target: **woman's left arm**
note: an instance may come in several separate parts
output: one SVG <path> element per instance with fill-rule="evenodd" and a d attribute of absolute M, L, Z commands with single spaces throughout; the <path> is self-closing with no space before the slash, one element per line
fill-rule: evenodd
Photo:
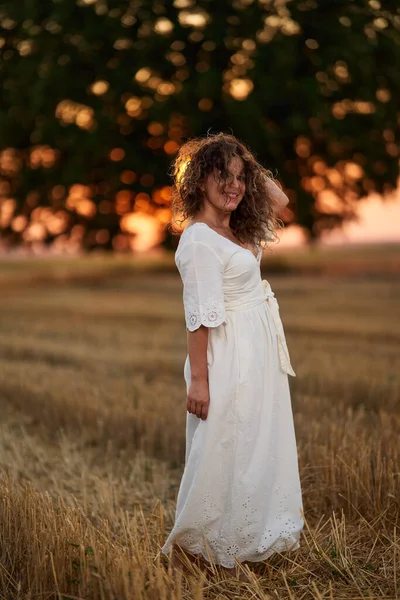
<path fill-rule="evenodd" d="M 277 215 L 288 205 L 289 201 L 287 196 L 279 186 L 275 183 L 273 179 L 267 178 L 267 187 L 270 197 L 272 200 L 272 205 L 274 213 Z"/>

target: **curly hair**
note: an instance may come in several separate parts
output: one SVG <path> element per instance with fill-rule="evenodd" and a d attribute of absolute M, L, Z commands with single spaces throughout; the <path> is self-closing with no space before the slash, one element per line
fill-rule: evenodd
<path fill-rule="evenodd" d="M 202 207 L 204 195 L 202 187 L 209 174 L 213 173 L 216 178 L 223 181 L 228 178 L 228 164 L 233 157 L 238 157 L 243 161 L 246 187 L 244 197 L 236 209 L 231 213 L 230 226 L 235 237 L 242 243 L 260 244 L 264 245 L 268 242 L 277 240 L 276 230 L 281 227 L 281 220 L 276 217 L 272 207 L 273 203 L 267 185 L 267 179 L 273 179 L 272 172 L 264 168 L 245 145 L 232 135 L 221 133 L 191 139 L 181 146 L 176 157 L 172 163 L 170 173 L 173 179 L 172 192 L 172 222 L 181 224 L 195 215 Z"/>

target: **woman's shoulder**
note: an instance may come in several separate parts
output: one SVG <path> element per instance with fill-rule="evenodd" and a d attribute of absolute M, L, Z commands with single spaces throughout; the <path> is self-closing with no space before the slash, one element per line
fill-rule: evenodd
<path fill-rule="evenodd" d="M 208 250 L 216 255 L 216 258 L 223 259 L 224 250 L 218 238 L 219 236 L 209 226 L 202 222 L 196 222 L 187 226 L 182 233 L 179 242 L 175 255 L 175 260 L 179 259 L 181 255 L 187 252 L 190 252 L 194 245 L 205 246 Z"/>

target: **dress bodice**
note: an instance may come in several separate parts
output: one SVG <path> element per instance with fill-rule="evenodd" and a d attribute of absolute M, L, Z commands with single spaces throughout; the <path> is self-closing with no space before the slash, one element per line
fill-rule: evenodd
<path fill-rule="evenodd" d="M 204 223 L 197 222 L 191 225 L 183 232 L 175 257 L 175 261 L 184 283 L 188 286 L 190 278 L 190 270 L 194 270 L 197 286 L 199 279 L 202 279 L 202 273 L 207 273 L 209 277 L 206 294 L 209 299 L 216 293 L 219 300 L 223 299 L 225 309 L 235 309 L 252 302 L 257 303 L 263 302 L 264 296 L 260 270 L 261 249 L 260 247 L 257 258 L 251 250 L 244 248 L 218 233 Z M 220 287 L 220 293 L 217 292 L 216 287 Z"/>

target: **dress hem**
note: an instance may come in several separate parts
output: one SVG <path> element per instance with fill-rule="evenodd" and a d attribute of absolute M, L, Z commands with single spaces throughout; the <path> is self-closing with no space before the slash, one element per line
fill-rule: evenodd
<path fill-rule="evenodd" d="M 271 547 L 262 553 L 256 558 L 249 558 L 245 556 L 241 557 L 242 558 L 237 557 L 237 560 L 232 559 L 231 561 L 220 560 L 218 561 L 213 559 L 212 564 L 209 560 L 208 556 L 204 550 L 199 548 L 195 550 L 191 550 L 179 544 L 182 549 L 197 557 L 200 555 L 209 565 L 221 566 L 227 568 L 235 567 L 237 563 L 250 562 L 254 563 L 263 562 L 269 558 L 274 554 L 290 553 L 300 549 L 300 540 L 293 540 L 293 544 L 288 548 L 286 543 L 281 549 L 277 548 L 271 548 Z M 178 544 L 178 542 L 171 542 L 169 545 L 168 550 L 161 549 L 162 553 L 167 556 L 172 548 L 172 544 L 174 543 Z"/>

